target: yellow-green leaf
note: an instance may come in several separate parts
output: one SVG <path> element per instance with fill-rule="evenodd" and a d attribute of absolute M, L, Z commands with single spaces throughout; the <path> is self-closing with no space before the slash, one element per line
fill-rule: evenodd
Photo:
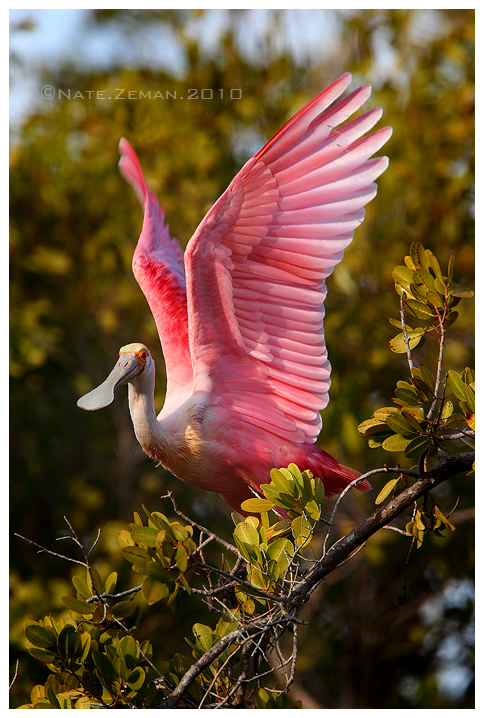
<path fill-rule="evenodd" d="M 144 580 L 142 586 L 142 594 L 150 605 L 167 598 L 169 594 L 169 589 L 167 585 L 159 581 L 151 576 L 147 576 Z"/>
<path fill-rule="evenodd" d="M 387 497 L 389 497 L 395 488 L 399 480 L 399 476 L 398 478 L 392 479 L 384 485 L 375 500 L 375 504 L 379 504 L 386 500 Z"/>
<path fill-rule="evenodd" d="M 399 434 L 394 434 L 383 441 L 382 448 L 390 452 L 395 452 L 404 451 L 410 441 L 408 438 L 405 438 Z"/>
<path fill-rule="evenodd" d="M 259 513 L 270 511 L 274 506 L 273 502 L 267 499 L 257 498 L 251 498 L 246 500 L 241 504 L 241 507 L 244 511 L 261 514 Z"/>

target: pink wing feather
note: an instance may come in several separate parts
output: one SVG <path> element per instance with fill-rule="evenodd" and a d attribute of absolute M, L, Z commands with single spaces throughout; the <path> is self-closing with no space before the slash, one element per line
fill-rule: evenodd
<path fill-rule="evenodd" d="M 119 163 L 120 172 L 131 185 L 144 209 L 143 228 L 133 258 L 133 272 L 147 300 L 155 320 L 164 351 L 167 379 L 167 391 L 163 410 L 168 413 L 185 401 L 191 394 L 193 381 L 192 368 L 188 338 L 188 328 L 184 255 L 177 241 L 171 238 L 168 227 L 164 224 L 164 212 L 160 209 L 156 196 L 148 187 L 136 154 L 128 141 L 122 138 L 119 144 L 121 156 Z"/>
<path fill-rule="evenodd" d="M 370 111 L 337 129 L 369 96 L 371 87 L 365 85 L 327 109 L 352 81 L 347 72 L 302 109 L 245 165 L 199 225 L 185 252 L 190 352 L 194 378 L 194 391 L 210 391 L 212 405 L 231 418 L 224 431 L 236 430 L 236 441 L 265 432 L 294 442 L 315 441 L 322 427 L 319 411 L 327 405 L 331 368 L 328 360 L 323 331 L 325 281 L 342 258 L 356 228 L 364 219 L 364 207 L 376 194 L 375 180 L 388 165 L 387 157 L 369 159 L 391 137 L 391 127 L 361 137 L 381 118 L 381 108 Z"/>

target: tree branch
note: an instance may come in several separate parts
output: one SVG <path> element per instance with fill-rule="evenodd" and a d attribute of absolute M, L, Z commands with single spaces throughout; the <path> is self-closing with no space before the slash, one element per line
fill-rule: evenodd
<path fill-rule="evenodd" d="M 312 588 L 343 562 L 352 552 L 360 546 L 371 536 L 391 521 L 421 496 L 457 473 L 470 470 L 475 457 L 475 452 L 464 452 L 459 454 L 444 457 L 434 468 L 427 472 L 411 486 L 392 499 L 385 505 L 379 508 L 369 517 L 330 548 L 322 559 L 310 571 L 304 581 L 295 588 L 288 597 L 286 606 L 288 611 L 297 607 L 301 607 L 308 599 Z"/>

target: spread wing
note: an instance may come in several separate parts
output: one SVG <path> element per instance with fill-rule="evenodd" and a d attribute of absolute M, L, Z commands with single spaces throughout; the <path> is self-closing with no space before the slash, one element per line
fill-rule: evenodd
<path fill-rule="evenodd" d="M 371 86 L 363 86 L 330 107 L 352 80 L 347 72 L 302 109 L 245 165 L 199 225 L 185 252 L 190 349 L 196 390 L 211 391 L 212 403 L 220 408 L 238 430 L 260 435 L 261 429 L 286 440 L 315 442 L 321 427 L 320 410 L 327 405 L 331 371 L 325 344 L 323 326 L 326 279 L 340 260 L 364 214 L 364 206 L 376 195 L 375 179 L 387 168 L 387 157 L 369 159 L 390 138 L 392 128 L 384 128 L 363 137 L 381 117 L 381 109 L 372 110 L 342 125 L 370 96 Z"/>

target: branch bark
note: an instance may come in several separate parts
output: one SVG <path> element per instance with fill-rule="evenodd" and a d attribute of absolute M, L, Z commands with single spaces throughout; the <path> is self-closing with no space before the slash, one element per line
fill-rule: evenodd
<path fill-rule="evenodd" d="M 331 547 L 323 557 L 308 574 L 303 583 L 299 584 L 287 598 L 287 610 L 299 608 L 306 602 L 313 587 L 323 579 L 339 565 L 356 549 L 360 546 L 370 537 L 400 514 L 417 499 L 444 481 L 461 472 L 471 470 L 475 456 L 475 452 L 464 452 L 451 456 L 446 456 L 432 469 L 427 472 L 411 486 L 392 499 L 386 504 L 378 509 L 369 517 Z"/>

